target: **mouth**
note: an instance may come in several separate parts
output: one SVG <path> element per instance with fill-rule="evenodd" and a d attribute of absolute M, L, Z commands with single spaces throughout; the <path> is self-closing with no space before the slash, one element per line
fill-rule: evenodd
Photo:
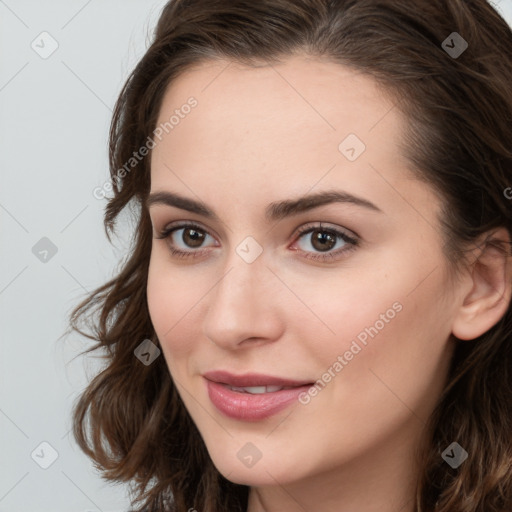
<path fill-rule="evenodd" d="M 277 387 L 284 388 L 290 388 L 313 384 L 313 382 L 305 380 L 296 380 L 272 376 L 256 373 L 250 373 L 239 375 L 232 374 L 226 371 L 219 370 L 204 373 L 203 377 L 211 381 L 227 385 L 233 387 L 248 389 L 251 388 L 260 388 L 264 387 L 269 388 Z M 262 391 L 255 391 L 257 393 Z"/>
<path fill-rule="evenodd" d="M 270 417 L 297 402 L 300 394 L 307 391 L 314 383 L 310 381 L 300 381 L 259 374 L 234 375 L 224 371 L 216 371 L 203 374 L 210 400 L 219 412 L 230 418 L 245 421 L 259 421 Z"/>
<path fill-rule="evenodd" d="M 244 393 L 257 394 L 272 393 L 286 389 L 292 389 L 295 387 L 286 386 L 288 387 L 272 385 L 266 386 L 248 386 L 246 387 L 230 386 L 226 384 L 222 384 L 229 389 L 233 391 Z"/>

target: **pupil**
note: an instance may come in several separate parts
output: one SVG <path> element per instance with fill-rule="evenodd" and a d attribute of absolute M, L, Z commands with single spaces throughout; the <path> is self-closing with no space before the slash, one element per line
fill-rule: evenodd
<path fill-rule="evenodd" d="M 327 233 L 324 231 L 318 231 L 314 232 L 317 233 L 313 240 L 313 245 L 319 250 L 324 251 L 331 249 L 335 244 L 335 240 L 332 234 Z M 326 246 L 325 243 L 326 241 L 330 241 L 331 243 Z M 320 242 L 320 246 L 316 247 L 316 242 Z"/>
<path fill-rule="evenodd" d="M 189 229 L 184 232 L 184 238 L 186 233 L 191 240 L 191 243 L 188 241 L 184 239 L 185 243 L 194 247 L 200 246 L 205 236 L 198 231 L 194 229 Z"/>

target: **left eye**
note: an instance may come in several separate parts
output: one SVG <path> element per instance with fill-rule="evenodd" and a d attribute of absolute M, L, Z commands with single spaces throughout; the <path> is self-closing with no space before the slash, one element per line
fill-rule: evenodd
<path fill-rule="evenodd" d="M 302 247 L 301 250 L 306 253 L 304 257 L 309 259 L 322 260 L 332 259 L 356 248 L 358 244 L 358 239 L 344 232 L 332 227 L 327 228 L 321 225 L 313 226 L 306 226 L 300 229 L 298 236 L 300 240 L 304 239 L 307 248 L 308 240 L 313 249 L 321 252 L 310 252 Z M 341 246 L 335 250 L 337 240 L 341 240 Z M 307 237 L 304 235 L 313 235 Z"/>
<path fill-rule="evenodd" d="M 334 230 L 327 230 L 324 228 L 311 228 L 300 233 L 301 242 L 307 242 L 300 248 L 304 250 L 305 245 L 307 249 L 308 241 L 310 246 L 319 251 L 324 252 L 335 248 L 337 241 L 341 239 L 342 245 L 343 248 L 347 243 L 343 234 Z M 305 237 L 305 234 L 310 234 L 314 236 Z"/>

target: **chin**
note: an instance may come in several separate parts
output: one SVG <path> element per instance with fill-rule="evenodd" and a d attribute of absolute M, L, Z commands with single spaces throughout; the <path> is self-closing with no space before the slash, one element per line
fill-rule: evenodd
<path fill-rule="evenodd" d="M 218 470 L 222 475 L 226 479 L 233 483 L 253 487 L 276 485 L 276 479 L 280 483 L 285 483 L 278 477 L 276 477 L 274 471 L 270 468 L 262 467 L 264 466 L 249 468 L 244 468 L 221 465 L 215 465 Z"/>
<path fill-rule="evenodd" d="M 234 456 L 229 458 L 226 454 L 230 451 L 224 449 L 209 454 L 217 470 L 228 480 L 237 484 L 251 486 L 272 486 L 276 485 L 276 481 L 284 485 L 304 476 L 296 474 L 298 464 L 286 459 L 285 456 L 274 451 L 267 459 L 264 455 L 250 466 L 251 461 L 247 460 L 247 466 L 243 461 L 245 453 L 250 453 L 248 448 L 244 453 L 243 448 L 238 447 L 232 452 Z"/>

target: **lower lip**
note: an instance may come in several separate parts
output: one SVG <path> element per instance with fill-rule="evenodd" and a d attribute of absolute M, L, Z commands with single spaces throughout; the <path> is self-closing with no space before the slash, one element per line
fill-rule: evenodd
<path fill-rule="evenodd" d="M 239 392 L 234 391 L 222 384 L 205 379 L 207 384 L 208 392 L 210 399 L 216 408 L 222 413 L 227 416 L 238 420 L 253 421 L 263 420 L 279 412 L 294 402 L 297 402 L 300 394 L 307 391 L 312 385 L 306 385 L 294 388 L 286 389 L 279 391 L 260 394 L 255 394 Z"/>

